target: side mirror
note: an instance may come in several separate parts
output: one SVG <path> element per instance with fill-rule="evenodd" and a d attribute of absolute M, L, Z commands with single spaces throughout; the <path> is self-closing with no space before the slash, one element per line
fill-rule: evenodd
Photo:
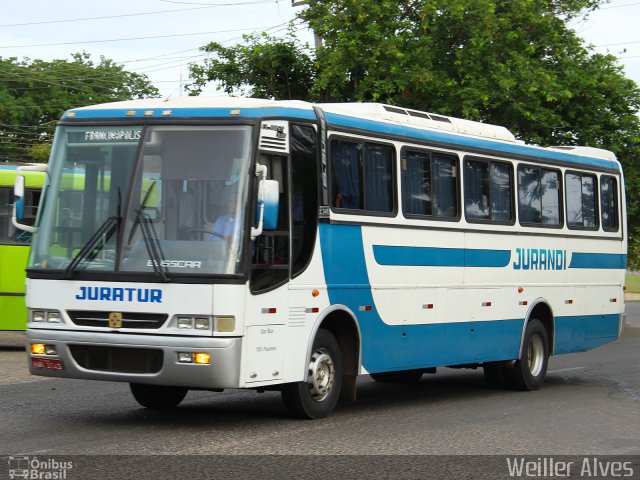
<path fill-rule="evenodd" d="M 17 175 L 15 179 L 14 188 L 14 196 L 15 196 L 12 213 L 12 222 L 13 226 L 20 230 L 22 230 L 30 233 L 34 233 L 38 230 L 36 227 L 25 225 L 18 221 L 23 219 L 23 214 L 25 190 L 25 178 L 21 175 Z"/>
<path fill-rule="evenodd" d="M 272 230 L 276 228 L 278 215 L 279 203 L 279 185 L 276 180 L 266 180 L 267 168 L 259 164 L 256 168 L 256 175 L 260 177 L 258 188 L 258 199 L 257 207 L 258 219 L 257 226 L 251 228 L 251 238 L 254 239 L 262 234 L 263 229 Z"/>
<path fill-rule="evenodd" d="M 12 212 L 12 223 L 15 228 L 31 233 L 35 233 L 37 231 L 37 227 L 25 225 L 18 222 L 23 219 L 24 209 L 25 183 L 25 178 L 23 175 L 17 174 L 15 178 L 14 187 L 14 200 Z M 18 172 L 23 171 L 31 171 L 48 172 L 48 165 L 34 165 L 32 166 L 26 166 L 18 167 Z"/>
<path fill-rule="evenodd" d="M 14 215 L 17 220 L 22 220 L 23 216 L 24 199 L 25 191 L 25 179 L 22 175 L 18 175 L 15 177 L 14 192 Z"/>
<path fill-rule="evenodd" d="M 275 229 L 277 225 L 279 206 L 279 183 L 275 180 L 261 180 L 259 188 L 263 188 L 264 194 L 264 210 L 263 229 L 271 230 Z"/>

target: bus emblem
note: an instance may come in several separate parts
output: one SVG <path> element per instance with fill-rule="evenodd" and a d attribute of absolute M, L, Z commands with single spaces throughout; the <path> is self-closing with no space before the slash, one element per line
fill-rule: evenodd
<path fill-rule="evenodd" d="M 122 326 L 122 313 L 113 312 L 109 314 L 109 319 L 108 323 L 110 328 L 121 328 Z"/>

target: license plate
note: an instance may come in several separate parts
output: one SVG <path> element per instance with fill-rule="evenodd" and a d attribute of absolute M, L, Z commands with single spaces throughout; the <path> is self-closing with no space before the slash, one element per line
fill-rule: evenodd
<path fill-rule="evenodd" d="M 59 359 L 31 358 L 33 368 L 47 369 L 48 370 L 63 371 L 64 367 L 62 361 Z"/>

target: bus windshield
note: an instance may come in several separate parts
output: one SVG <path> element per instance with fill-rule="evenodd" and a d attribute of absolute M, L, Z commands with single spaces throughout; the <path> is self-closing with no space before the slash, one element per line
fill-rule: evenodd
<path fill-rule="evenodd" d="M 80 270 L 132 272 L 156 274 L 164 278 L 171 273 L 218 275 L 239 274 L 243 269 L 241 252 L 243 243 L 251 154 L 251 126 L 181 126 L 157 125 L 144 128 L 140 126 L 59 126 L 50 166 L 50 181 L 46 191 L 30 261 L 31 269 L 62 270 L 70 277 Z"/>

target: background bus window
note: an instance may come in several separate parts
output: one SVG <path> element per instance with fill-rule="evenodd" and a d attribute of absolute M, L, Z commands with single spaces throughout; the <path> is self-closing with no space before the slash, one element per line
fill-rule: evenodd
<path fill-rule="evenodd" d="M 340 140 L 331 140 L 332 193 L 333 201 L 332 206 L 340 209 L 363 210 L 382 213 L 392 213 L 394 208 L 393 150 L 390 146 Z"/>
<path fill-rule="evenodd" d="M 561 226 L 560 205 L 560 175 L 558 171 L 526 166 L 520 166 L 518 170 L 518 185 L 519 213 L 520 223 L 545 226 Z"/>
<path fill-rule="evenodd" d="M 0 244 L 21 244 L 30 243 L 31 239 L 31 233 L 16 229 L 11 222 L 14 199 L 13 188 L 0 188 Z M 26 190 L 24 200 L 23 213 L 23 217 L 20 222 L 26 225 L 34 225 L 41 191 L 39 190 Z"/>
<path fill-rule="evenodd" d="M 614 177 L 603 176 L 600 181 L 601 199 L 601 211 L 602 226 L 603 230 L 613 232 L 618 231 L 619 227 L 618 202 L 618 195 L 617 182 Z"/>
<path fill-rule="evenodd" d="M 591 175 L 574 173 L 567 173 L 565 179 L 566 186 L 567 224 L 568 228 L 581 229 L 597 229 L 596 208 L 595 176 Z"/>
<path fill-rule="evenodd" d="M 465 160 L 464 186 L 465 196 L 465 214 L 468 220 L 477 221 L 487 221 L 493 223 L 513 223 L 513 217 L 512 204 L 513 206 L 512 169 L 510 164 L 481 160 Z"/>
<path fill-rule="evenodd" d="M 403 210 L 405 214 L 410 215 L 425 216 L 443 218 L 457 218 L 458 214 L 457 199 L 457 157 L 438 153 L 404 150 L 402 156 L 402 190 Z"/>

